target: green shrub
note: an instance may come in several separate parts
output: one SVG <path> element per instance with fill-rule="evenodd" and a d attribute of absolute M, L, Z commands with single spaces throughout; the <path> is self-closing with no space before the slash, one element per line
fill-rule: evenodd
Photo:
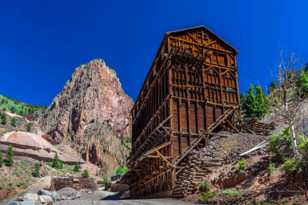
<path fill-rule="evenodd" d="M 303 156 L 304 158 L 308 158 L 308 137 L 307 137 L 303 135 L 298 135 L 298 148 L 300 152 Z"/>
<path fill-rule="evenodd" d="M 298 79 L 297 84 L 298 88 L 303 92 L 308 92 L 308 72 L 304 69 L 303 68 L 300 72 L 300 75 Z"/>
<path fill-rule="evenodd" d="M 14 117 L 12 117 L 10 121 L 10 125 L 14 127 L 16 127 L 16 118 Z"/>
<path fill-rule="evenodd" d="M 90 175 L 89 174 L 88 170 L 85 169 L 85 171 L 84 169 L 81 175 L 83 178 L 89 178 Z"/>
<path fill-rule="evenodd" d="M 12 145 L 9 145 L 7 152 L 5 163 L 5 165 L 10 167 L 11 166 L 13 165 L 13 149 Z"/>
<path fill-rule="evenodd" d="M 291 140 L 290 131 L 289 129 L 285 129 L 282 133 L 278 134 L 274 134 L 270 137 L 269 141 L 270 149 L 273 154 L 281 159 L 282 159 L 288 156 L 292 153 L 293 153 L 292 148 L 292 144 Z"/>
<path fill-rule="evenodd" d="M 104 176 L 103 179 L 103 183 L 105 187 L 105 190 L 107 190 L 111 187 L 111 183 L 110 179 L 106 176 Z"/>
<path fill-rule="evenodd" d="M 128 168 L 125 166 L 121 166 L 117 168 L 116 171 L 116 175 L 121 175 L 121 176 L 128 172 Z"/>
<path fill-rule="evenodd" d="M 200 185 L 199 187 L 199 191 L 202 192 L 206 192 L 210 191 L 209 183 L 207 181 L 203 181 Z"/>
<path fill-rule="evenodd" d="M 272 174 L 274 171 L 276 169 L 274 164 L 272 163 L 271 162 L 267 168 L 267 171 L 269 175 L 273 175 Z"/>
<path fill-rule="evenodd" d="M 283 163 L 282 167 L 284 171 L 288 174 L 295 174 L 301 172 L 302 170 L 301 162 L 299 160 L 295 159 L 288 159 Z"/>
<path fill-rule="evenodd" d="M 62 169 L 63 167 L 63 163 L 59 158 L 57 153 L 56 153 L 53 159 L 52 164 L 51 166 L 56 169 Z"/>
<path fill-rule="evenodd" d="M 1 168 L 3 164 L 3 160 L 2 153 L 0 150 L 0 168 Z"/>
<path fill-rule="evenodd" d="M 6 114 L 5 114 L 1 112 L 0 113 L 0 122 L 2 125 L 6 125 L 7 121 L 7 119 Z"/>
<path fill-rule="evenodd" d="M 237 163 L 237 169 L 241 171 L 245 170 L 246 168 L 246 160 L 242 159 L 240 159 Z"/>
<path fill-rule="evenodd" d="M 202 192 L 200 195 L 201 202 L 202 201 L 206 202 L 210 199 L 213 198 L 218 194 L 216 192 L 212 192 L 208 191 L 209 192 Z"/>
<path fill-rule="evenodd" d="M 35 177 L 40 177 L 40 163 L 35 163 L 34 165 L 34 169 L 32 173 L 32 176 Z"/>
<path fill-rule="evenodd" d="M 75 164 L 77 165 L 74 165 L 73 171 L 76 172 L 80 172 L 80 167 L 81 169 L 80 164 Z"/>
<path fill-rule="evenodd" d="M 225 189 L 221 191 L 221 194 L 228 196 L 234 197 L 232 196 L 237 196 L 241 195 L 241 191 L 240 193 L 238 190 L 231 188 L 229 189 Z"/>
<path fill-rule="evenodd" d="M 32 128 L 33 124 L 31 123 L 27 123 L 26 126 L 26 131 L 29 132 L 33 129 Z"/>

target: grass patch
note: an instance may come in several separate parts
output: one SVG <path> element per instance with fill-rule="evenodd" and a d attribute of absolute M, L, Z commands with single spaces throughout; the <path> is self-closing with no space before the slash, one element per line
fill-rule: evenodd
<path fill-rule="evenodd" d="M 272 163 L 271 162 L 267 168 L 267 173 L 270 175 L 272 175 L 276 168 L 274 164 Z"/>
<path fill-rule="evenodd" d="M 246 160 L 242 159 L 240 159 L 237 163 L 237 169 L 241 171 L 242 171 L 246 169 L 246 164 L 247 166 Z"/>
<path fill-rule="evenodd" d="M 229 189 L 225 189 L 221 191 L 221 194 L 227 196 L 231 196 L 232 197 L 241 195 L 241 191 L 240 193 L 238 190 L 231 188 Z"/>
<path fill-rule="evenodd" d="M 212 198 L 214 198 L 217 194 L 217 192 L 213 192 L 209 191 L 207 192 L 202 192 L 200 195 L 200 200 L 205 202 L 211 199 Z"/>

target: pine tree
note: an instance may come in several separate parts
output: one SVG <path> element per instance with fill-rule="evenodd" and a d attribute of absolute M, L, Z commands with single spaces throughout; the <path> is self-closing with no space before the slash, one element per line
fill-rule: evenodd
<path fill-rule="evenodd" d="M 259 118 L 263 117 L 266 113 L 268 109 L 268 104 L 266 96 L 264 94 L 263 90 L 261 86 L 256 86 L 256 98 L 255 96 L 256 106 L 255 115 L 258 119 Z"/>
<path fill-rule="evenodd" d="M 57 169 L 61 169 L 63 166 L 63 164 L 61 164 L 61 160 L 59 158 L 57 153 L 56 153 L 52 162 L 52 167 Z"/>
<path fill-rule="evenodd" d="M 254 117 L 259 118 L 263 117 L 266 113 L 268 109 L 268 101 L 266 96 L 265 95 L 261 86 L 258 86 L 250 85 L 247 95 L 244 97 L 241 98 L 244 99 L 244 102 L 242 102 L 242 107 L 244 112 L 247 117 Z"/>
<path fill-rule="evenodd" d="M 271 82 L 268 89 L 269 89 L 269 93 L 273 93 L 274 91 L 277 87 L 277 83 L 275 81 L 271 81 Z"/>
<path fill-rule="evenodd" d="M 7 152 L 6 160 L 5 161 L 5 165 L 10 167 L 11 166 L 13 165 L 13 150 L 12 145 L 9 145 Z"/>
<path fill-rule="evenodd" d="M 254 117 L 254 115 L 256 108 L 256 102 L 255 89 L 254 85 L 251 84 L 248 91 L 247 96 L 246 95 L 245 100 L 243 104 L 243 109 L 247 117 Z"/>

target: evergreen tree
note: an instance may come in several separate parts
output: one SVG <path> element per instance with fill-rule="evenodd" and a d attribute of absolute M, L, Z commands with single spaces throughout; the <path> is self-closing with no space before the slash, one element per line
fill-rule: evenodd
<path fill-rule="evenodd" d="M 60 159 L 59 158 L 57 153 L 56 153 L 52 162 L 52 167 L 56 169 L 61 169 L 63 166 L 63 164 L 62 164 Z"/>
<path fill-rule="evenodd" d="M 248 91 L 247 96 L 246 95 L 245 100 L 243 104 L 243 109 L 247 117 L 253 117 L 256 109 L 256 102 L 255 89 L 254 85 L 251 84 Z"/>
<path fill-rule="evenodd" d="M 270 82 L 269 88 L 268 88 L 270 93 L 274 93 L 273 92 L 277 87 L 277 83 L 275 81 L 271 81 L 271 84 Z"/>
<path fill-rule="evenodd" d="M 13 150 L 12 145 L 9 145 L 7 152 L 6 160 L 5 161 L 5 165 L 10 167 L 11 166 L 13 165 Z"/>
<path fill-rule="evenodd" d="M 258 119 L 259 118 L 263 117 L 266 113 L 268 109 L 268 104 L 266 96 L 264 94 L 263 90 L 261 86 L 256 86 L 256 96 L 255 98 L 256 102 L 256 106 L 255 115 Z"/>
<path fill-rule="evenodd" d="M 268 108 L 268 101 L 266 96 L 265 95 L 261 86 L 258 86 L 250 85 L 248 92 L 246 96 L 241 98 L 242 99 L 244 99 L 244 102 L 241 103 L 243 111 L 245 112 L 246 117 L 254 117 L 259 118 L 263 117 L 266 113 Z"/>

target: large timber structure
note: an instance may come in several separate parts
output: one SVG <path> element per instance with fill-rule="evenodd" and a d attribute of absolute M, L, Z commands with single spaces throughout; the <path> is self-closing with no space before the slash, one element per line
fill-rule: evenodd
<path fill-rule="evenodd" d="M 205 145 L 212 135 L 218 130 L 224 129 L 237 131 L 236 123 L 239 110 L 239 94 L 238 77 L 236 61 L 236 50 L 204 26 L 200 26 L 171 32 L 167 32 L 163 40 L 133 108 L 131 112 L 132 116 L 132 150 L 129 160 L 129 171 L 127 175 L 129 179 L 131 196 L 136 198 L 151 197 L 176 196 L 175 192 L 179 175 L 183 170 L 180 164 L 193 150 Z"/>

